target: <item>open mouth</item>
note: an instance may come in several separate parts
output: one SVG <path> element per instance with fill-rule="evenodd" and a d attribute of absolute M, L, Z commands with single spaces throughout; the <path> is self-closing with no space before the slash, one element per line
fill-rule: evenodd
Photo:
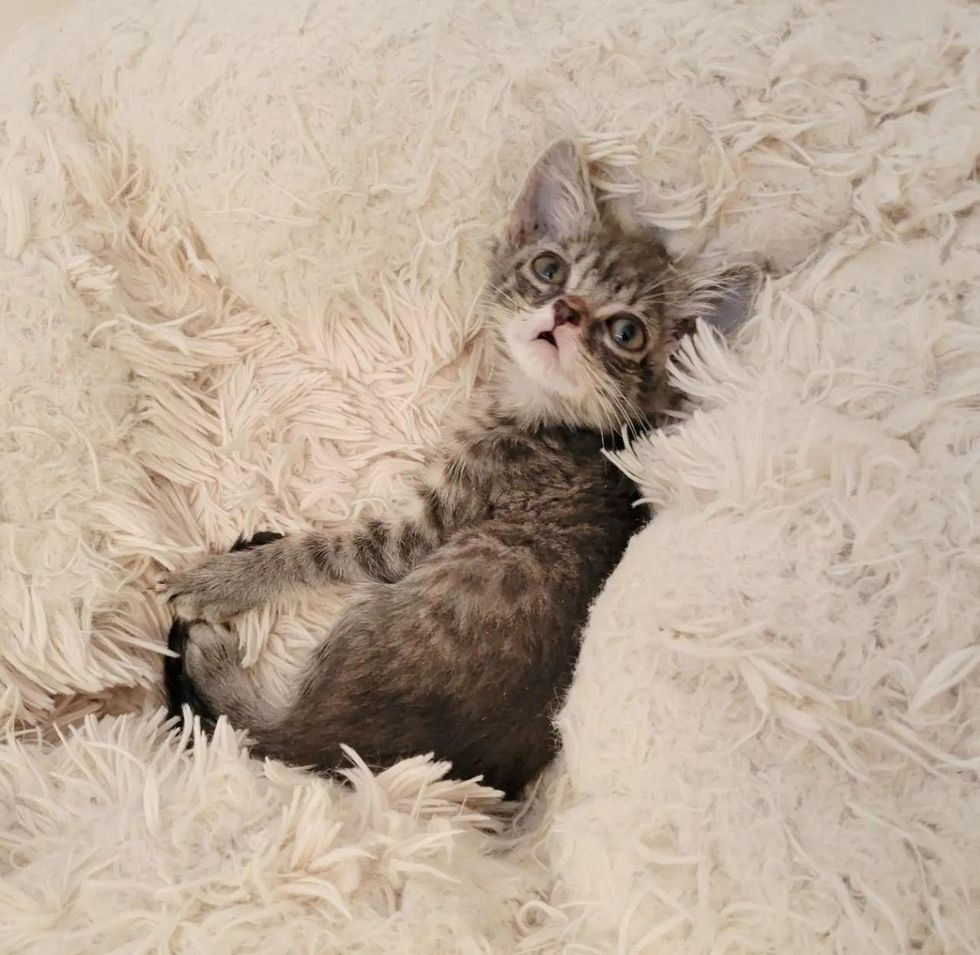
<path fill-rule="evenodd" d="M 557 348 L 557 344 L 554 335 L 552 331 L 543 331 L 537 336 L 537 340 L 545 341 L 552 346 Z"/>

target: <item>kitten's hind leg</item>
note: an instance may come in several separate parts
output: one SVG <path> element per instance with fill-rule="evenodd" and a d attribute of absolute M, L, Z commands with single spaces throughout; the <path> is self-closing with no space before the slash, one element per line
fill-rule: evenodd
<path fill-rule="evenodd" d="M 167 660 L 169 671 L 165 675 L 171 715 L 180 715 L 184 704 L 188 705 L 193 713 L 200 716 L 205 729 L 213 729 L 218 715 L 225 715 L 234 727 L 259 734 L 265 729 L 276 724 L 280 714 L 274 702 L 263 697 L 242 666 L 237 634 L 229 628 L 202 621 L 187 622 L 177 618 L 171 630 L 171 648 L 182 653 L 180 660 Z"/>
<path fill-rule="evenodd" d="M 182 718 L 183 705 L 189 706 L 192 712 L 199 717 L 203 728 L 209 732 L 214 728 L 218 715 L 201 693 L 187 669 L 185 657 L 189 643 L 191 627 L 196 625 L 178 615 L 173 620 L 168 636 L 168 649 L 177 656 L 164 658 L 164 684 L 169 716 Z M 231 548 L 232 552 L 247 550 L 283 538 L 282 534 L 261 530 L 248 539 L 240 535 Z"/>

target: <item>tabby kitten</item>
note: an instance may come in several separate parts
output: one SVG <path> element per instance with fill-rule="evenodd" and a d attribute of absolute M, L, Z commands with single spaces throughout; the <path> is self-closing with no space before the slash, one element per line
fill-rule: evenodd
<path fill-rule="evenodd" d="M 419 479 L 414 508 L 398 518 L 364 520 L 342 532 L 286 536 L 263 534 L 192 570 L 170 575 L 162 585 L 177 614 L 170 643 L 182 656 L 168 661 L 166 678 L 173 713 L 185 702 L 209 724 L 221 713 L 250 733 L 256 753 L 329 772 L 345 762 L 339 744 L 349 744 L 374 768 L 423 752 L 451 761 L 456 777 L 481 776 L 513 798 L 550 760 L 557 746 L 552 721 L 572 675 L 588 607 L 644 518 L 632 483 L 600 452 L 624 426 L 641 427 L 677 400 L 664 377 L 667 356 L 698 315 L 724 329 L 737 321 L 749 304 L 756 274 L 745 267 L 697 280 L 676 270 L 653 233 L 629 231 L 599 209 L 576 146 L 567 140 L 549 148 L 533 167 L 492 258 L 484 311 L 500 345 L 496 370 L 468 418 Z M 337 582 L 357 584 L 360 592 L 311 659 L 291 701 L 280 708 L 255 691 L 241 668 L 236 636 L 222 622 L 291 590 Z"/>

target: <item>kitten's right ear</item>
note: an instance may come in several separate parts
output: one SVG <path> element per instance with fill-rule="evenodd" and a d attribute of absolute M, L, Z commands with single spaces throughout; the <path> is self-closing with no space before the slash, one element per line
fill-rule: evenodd
<path fill-rule="evenodd" d="M 762 272 L 753 265 L 743 264 L 701 277 L 693 289 L 692 301 L 695 318 L 701 318 L 722 335 L 731 336 L 750 316 L 750 312 L 762 282 Z"/>
<path fill-rule="evenodd" d="M 598 217 L 595 199 L 579 149 L 573 141 L 564 138 L 552 144 L 532 166 L 520 195 L 512 211 L 506 230 L 506 240 L 513 249 L 532 241 L 550 240 L 561 242 L 583 235 L 595 227 Z"/>

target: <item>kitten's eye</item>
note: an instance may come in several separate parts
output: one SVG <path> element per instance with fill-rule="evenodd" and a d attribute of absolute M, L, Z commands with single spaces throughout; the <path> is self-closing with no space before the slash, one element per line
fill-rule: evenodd
<path fill-rule="evenodd" d="M 542 253 L 534 258 L 531 264 L 531 268 L 537 277 L 548 284 L 559 285 L 563 284 L 567 275 L 567 266 L 559 257 L 551 253 Z"/>
<path fill-rule="evenodd" d="M 644 327 L 638 320 L 628 315 L 620 315 L 612 318 L 608 324 L 609 332 L 613 341 L 618 347 L 630 351 L 638 351 L 644 347 L 646 339 Z"/>

